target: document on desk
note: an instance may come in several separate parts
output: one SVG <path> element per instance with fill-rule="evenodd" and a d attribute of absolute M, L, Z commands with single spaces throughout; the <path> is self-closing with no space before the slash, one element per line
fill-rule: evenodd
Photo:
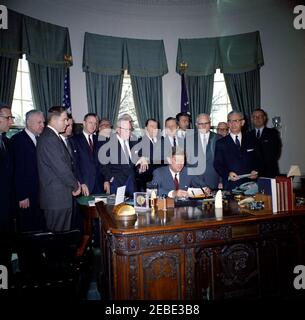
<path fill-rule="evenodd" d="M 203 188 L 193 188 L 189 187 L 187 190 L 189 197 L 193 197 L 203 195 L 204 193 L 202 189 Z"/>
<path fill-rule="evenodd" d="M 117 190 L 115 201 L 115 205 L 117 205 L 124 202 L 125 198 L 125 194 L 126 186 L 121 186 L 123 187 L 118 187 Z"/>

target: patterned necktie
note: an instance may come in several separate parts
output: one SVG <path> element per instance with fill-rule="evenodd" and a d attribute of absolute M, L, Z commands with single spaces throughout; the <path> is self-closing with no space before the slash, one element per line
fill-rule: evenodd
<path fill-rule="evenodd" d="M 260 129 L 258 129 L 256 133 L 257 140 L 258 139 L 259 139 L 261 134 L 260 133 Z"/>
<path fill-rule="evenodd" d="M 240 142 L 238 138 L 238 135 L 237 134 L 235 140 L 235 144 L 236 144 L 239 149 L 241 145 L 240 146 Z"/>
<path fill-rule="evenodd" d="M 94 148 L 93 144 L 92 137 L 90 134 L 88 137 L 89 142 L 89 146 L 92 153 Z"/>
<path fill-rule="evenodd" d="M 179 174 L 176 173 L 174 178 L 174 182 L 175 190 L 179 190 L 179 182 L 177 176 Z"/>
<path fill-rule="evenodd" d="M 177 144 L 176 141 L 176 137 L 173 137 L 173 145 L 175 148 Z"/>

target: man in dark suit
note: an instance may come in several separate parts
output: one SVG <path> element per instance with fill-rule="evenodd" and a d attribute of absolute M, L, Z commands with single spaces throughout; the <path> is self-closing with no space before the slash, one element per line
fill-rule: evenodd
<path fill-rule="evenodd" d="M 228 123 L 230 131 L 230 134 L 221 139 L 217 140 L 216 145 L 214 162 L 214 166 L 216 170 L 222 178 L 222 181 L 226 190 L 231 190 L 245 182 L 250 181 L 257 178 L 257 172 L 255 146 L 247 136 L 242 134 L 241 130 L 245 122 L 242 113 L 235 111 L 231 111 L 228 115 Z M 239 175 L 249 174 L 249 178 L 240 178 Z"/>
<path fill-rule="evenodd" d="M 136 152 L 138 152 L 138 155 L 144 157 L 148 160 L 149 164 L 148 170 L 143 173 L 137 175 L 137 182 L 138 190 L 146 191 L 146 184 L 152 180 L 153 176 L 153 171 L 157 168 L 161 166 L 163 162 L 163 154 L 162 150 L 164 143 L 164 138 L 159 136 L 159 122 L 155 119 L 151 118 L 146 120 L 145 127 L 145 134 L 140 138 L 138 143 Z"/>
<path fill-rule="evenodd" d="M 83 132 L 74 136 L 72 139 L 74 143 L 76 151 L 77 157 L 76 173 L 77 177 L 81 184 L 82 192 L 83 195 L 88 196 L 89 194 L 93 194 L 100 193 L 104 191 L 104 179 L 101 173 L 100 166 L 98 159 L 98 152 L 97 145 L 98 141 L 95 133 L 97 128 L 98 122 L 97 114 L 89 113 L 85 115 L 83 122 Z"/>
<path fill-rule="evenodd" d="M 18 231 L 22 232 L 42 230 L 45 228 L 44 218 L 39 205 L 39 184 L 36 149 L 37 139 L 44 129 L 44 117 L 42 112 L 37 110 L 32 110 L 26 113 L 25 120 L 26 125 L 25 129 L 17 133 L 11 138 L 13 159 L 15 168 L 14 177 L 14 181 L 17 204 L 17 221 Z"/>
<path fill-rule="evenodd" d="M 196 125 L 197 129 L 192 137 L 187 135 L 186 140 L 186 152 L 187 156 L 188 164 L 194 168 L 194 174 L 200 175 L 205 182 L 208 187 L 212 189 L 217 189 L 222 187 L 220 184 L 220 176 L 216 171 L 214 167 L 214 159 L 215 153 L 216 141 L 221 138 L 220 136 L 210 130 L 211 124 L 210 116 L 206 114 L 199 114 L 196 119 Z"/>
<path fill-rule="evenodd" d="M 187 189 L 190 187 L 206 187 L 202 179 L 198 176 L 188 174 L 188 170 L 185 166 L 185 155 L 184 150 L 177 147 L 173 147 L 170 154 L 168 158 L 168 166 L 161 167 L 156 169 L 153 174 L 153 178 L 152 182 L 158 184 L 158 196 L 166 195 L 172 198 L 179 197 L 188 197 Z M 210 191 L 207 187 L 205 191 Z"/>
<path fill-rule="evenodd" d="M 37 145 L 37 160 L 39 177 L 40 191 L 40 205 L 44 212 L 46 220 L 46 226 L 48 230 L 58 232 L 70 230 L 71 226 L 72 209 L 73 205 L 72 196 L 76 196 L 80 194 L 81 190 L 80 184 L 75 177 L 73 173 L 71 159 L 67 149 L 59 134 L 65 131 L 68 119 L 65 107 L 51 107 L 48 112 L 47 126 L 44 130 L 39 139 Z"/>
<path fill-rule="evenodd" d="M 119 119 L 117 123 L 116 133 L 111 136 L 110 140 L 101 147 L 99 151 L 98 157 L 102 167 L 102 172 L 105 179 L 105 190 L 109 193 L 115 193 L 118 187 L 126 185 L 126 194 L 133 197 L 133 192 L 137 191 L 135 176 L 136 172 L 136 167 L 139 166 L 139 173 L 145 172 L 148 168 L 148 161 L 143 157 L 139 157 L 136 153 L 136 145 L 138 141 L 134 141 L 130 139 L 132 127 L 130 121 L 125 119 Z"/>
<path fill-rule="evenodd" d="M 5 105 L 0 105 L 0 265 L 3 265 L 10 269 L 11 252 L 10 247 L 11 247 L 10 242 L 13 230 L 13 198 L 13 166 L 10 151 L 10 141 L 5 135 L 14 122 L 14 118 L 9 107 Z"/>
<path fill-rule="evenodd" d="M 259 155 L 258 164 L 259 176 L 273 178 L 281 173 L 279 171 L 279 166 L 278 162 L 281 154 L 282 145 L 279 133 L 275 128 L 270 128 L 266 127 L 267 121 L 267 116 L 266 112 L 262 109 L 257 109 L 252 112 L 251 120 L 254 126 L 254 129 L 248 133 L 250 138 L 254 143 Z"/>

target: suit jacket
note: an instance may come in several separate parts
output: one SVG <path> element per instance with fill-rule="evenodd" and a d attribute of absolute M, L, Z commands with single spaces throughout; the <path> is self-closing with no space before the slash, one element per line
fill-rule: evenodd
<path fill-rule="evenodd" d="M 166 194 L 167 196 L 170 191 L 175 190 L 175 186 L 173 178 L 170 171 L 169 166 L 166 166 L 158 168 L 153 172 L 153 182 L 158 184 L 158 195 L 161 196 L 165 194 Z M 187 190 L 189 186 L 190 187 L 201 187 L 206 186 L 200 178 L 201 177 L 188 175 L 187 169 L 189 168 L 185 167 L 184 167 L 182 171 L 180 172 L 179 177 L 179 189 L 183 190 Z"/>
<path fill-rule="evenodd" d="M 0 204 L 1 208 L 0 213 L 0 233 L 7 233 L 11 231 L 13 214 L 13 163 L 11 155 L 10 144 L 10 140 L 3 135 L 2 140 L 4 144 L 4 149 L 0 148 Z"/>
<path fill-rule="evenodd" d="M 281 155 L 282 143 L 279 134 L 277 130 L 273 128 L 269 128 L 265 127 L 263 130 L 259 139 L 256 138 L 256 130 L 254 129 L 248 133 L 249 137 L 254 144 L 258 154 L 258 168 L 259 176 L 268 177 L 272 178 L 280 174 L 278 161 Z"/>
<path fill-rule="evenodd" d="M 64 143 L 61 139 L 53 130 L 48 127 L 46 127 L 37 142 L 37 161 L 39 177 L 40 195 L 40 205 L 42 209 L 56 210 L 72 208 L 72 191 L 78 189 L 78 182 L 73 173 L 71 159 L 68 151 Z"/>
<path fill-rule="evenodd" d="M 24 129 L 16 134 L 11 138 L 13 158 L 14 159 L 15 171 L 14 178 L 16 194 L 16 199 L 18 202 L 27 198 L 29 198 L 31 203 L 38 204 L 39 192 L 39 181 L 37 163 L 36 147 L 32 140 Z"/>
<path fill-rule="evenodd" d="M 70 139 L 73 141 L 74 151 L 77 157 L 76 164 L 76 174 L 77 178 L 81 184 L 86 184 L 88 188 L 90 193 L 102 193 L 103 189 L 104 180 L 101 174 L 100 165 L 98 159 L 97 137 L 93 134 L 93 142 L 94 148 L 93 153 L 90 149 L 89 145 L 85 136 L 82 132 L 79 134 L 74 136 Z"/>
<path fill-rule="evenodd" d="M 114 187 L 111 192 L 115 192 L 117 187 L 121 186 L 126 185 L 127 181 L 133 186 L 129 190 L 125 191 L 131 195 L 135 189 L 135 177 L 136 169 L 135 164 L 139 156 L 137 155 L 136 151 L 136 147 L 137 141 L 129 141 L 129 145 L 132 157 L 132 161 L 128 161 L 125 156 L 125 154 L 118 139 L 116 134 L 111 136 L 109 141 L 101 146 L 98 153 L 98 157 L 101 164 L 101 169 L 102 173 L 105 178 L 105 181 L 111 182 Z"/>
<path fill-rule="evenodd" d="M 249 180 L 244 178 L 234 182 L 232 181 L 228 181 L 229 172 L 234 172 L 239 175 L 246 174 L 250 173 L 253 170 L 257 170 L 257 156 L 256 152 L 255 147 L 251 139 L 249 139 L 246 134 L 242 136 L 242 141 L 241 146 L 242 147 L 238 148 L 230 135 L 217 140 L 216 145 L 214 162 L 214 166 L 216 170 L 222 178 L 225 189 L 230 190 Z"/>
<path fill-rule="evenodd" d="M 220 181 L 220 177 L 214 167 L 214 162 L 216 143 L 216 141 L 222 137 L 217 134 L 211 131 L 209 135 L 209 140 L 207 141 L 206 152 L 204 153 L 199 133 L 196 129 L 193 137 L 187 137 L 186 144 L 186 150 L 188 165 L 198 170 L 198 174 L 202 177 L 208 187 L 212 189 L 217 189 Z"/>

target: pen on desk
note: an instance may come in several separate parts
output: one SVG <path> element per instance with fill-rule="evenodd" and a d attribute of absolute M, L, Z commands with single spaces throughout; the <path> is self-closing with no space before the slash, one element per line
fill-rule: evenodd
<path fill-rule="evenodd" d="M 195 194 L 193 190 L 191 190 L 192 193 L 195 198 Z"/>
<path fill-rule="evenodd" d="M 204 188 L 200 187 L 202 188 L 200 188 L 205 196 L 206 196 L 206 194 L 204 190 Z"/>

